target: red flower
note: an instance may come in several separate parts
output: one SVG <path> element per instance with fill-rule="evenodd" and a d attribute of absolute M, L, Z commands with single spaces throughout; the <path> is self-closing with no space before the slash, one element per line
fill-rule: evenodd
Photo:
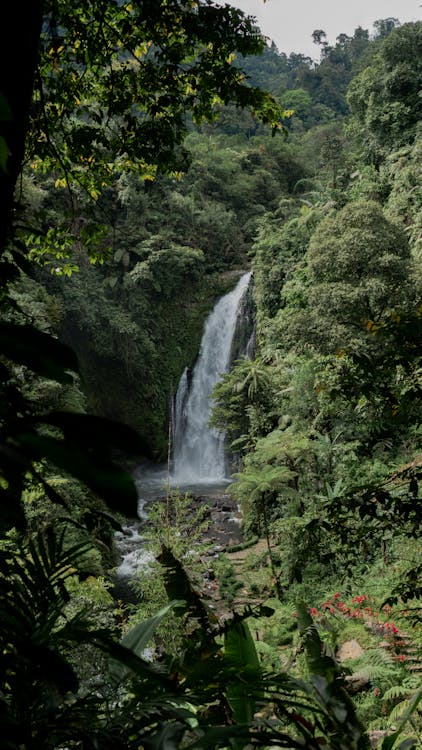
<path fill-rule="evenodd" d="M 354 603 L 358 603 L 359 604 L 367 600 L 369 598 L 365 595 L 360 595 L 362 596 L 357 596 L 352 599 L 353 604 Z"/>

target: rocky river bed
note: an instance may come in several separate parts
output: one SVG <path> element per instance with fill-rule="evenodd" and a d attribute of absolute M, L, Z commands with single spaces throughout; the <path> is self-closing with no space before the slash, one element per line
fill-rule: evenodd
<path fill-rule="evenodd" d="M 191 506 L 192 516 L 202 507 L 206 506 L 205 515 L 206 527 L 200 536 L 207 545 L 207 557 L 211 559 L 242 541 L 241 520 L 240 510 L 234 499 L 221 488 L 204 488 L 191 495 Z M 134 597 L 130 583 L 153 559 L 152 553 L 148 551 L 145 539 L 145 535 L 148 524 L 148 508 L 146 504 L 142 518 L 128 519 L 123 526 L 121 531 L 116 533 L 115 539 L 118 555 L 118 561 L 114 576 L 114 598 L 126 601 L 134 601 Z M 165 502 L 165 497 L 159 496 L 156 501 Z"/>

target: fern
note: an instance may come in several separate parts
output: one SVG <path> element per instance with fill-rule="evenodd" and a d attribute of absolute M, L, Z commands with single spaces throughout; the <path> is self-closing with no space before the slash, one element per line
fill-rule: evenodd
<path fill-rule="evenodd" d="M 401 685 L 395 685 L 389 688 L 384 695 L 383 698 L 384 705 L 388 706 L 389 702 L 394 704 L 388 716 L 388 721 L 389 725 L 399 722 L 411 711 L 418 693 L 418 688 L 410 689 L 408 684 L 404 683 Z M 414 709 L 414 716 L 409 721 L 413 726 L 414 719 L 420 717 L 421 713 L 421 708 L 417 705 Z"/>
<path fill-rule="evenodd" d="M 404 685 L 394 685 L 387 690 L 384 695 L 383 698 L 384 701 L 393 701 L 399 698 L 405 697 L 409 695 L 409 689 Z"/>
<path fill-rule="evenodd" d="M 391 711 L 388 717 L 388 722 L 394 723 L 402 719 L 406 712 L 410 706 L 410 700 L 403 700 L 396 704 Z"/>
<path fill-rule="evenodd" d="M 392 654 L 383 649 L 367 649 L 358 659 L 354 660 L 353 665 L 354 671 L 358 671 L 370 678 L 371 682 L 376 682 L 381 687 L 391 687 L 397 682 L 399 669 L 393 658 Z"/>
<path fill-rule="evenodd" d="M 418 729 L 418 724 L 415 720 L 420 711 L 420 703 L 422 699 L 422 688 L 414 692 L 407 701 L 400 702 L 400 711 L 395 712 L 399 707 L 394 708 L 392 714 L 396 712 L 396 718 L 399 722 L 398 729 L 392 734 L 387 736 L 382 743 L 382 750 L 392 750 L 397 747 L 397 750 L 410 750 L 410 748 L 421 748 L 421 739 L 414 736 L 408 737 L 409 723 L 413 733 L 419 734 Z M 404 740 L 399 745 L 395 744 L 398 739 Z M 394 719 L 390 715 L 389 721 Z"/>

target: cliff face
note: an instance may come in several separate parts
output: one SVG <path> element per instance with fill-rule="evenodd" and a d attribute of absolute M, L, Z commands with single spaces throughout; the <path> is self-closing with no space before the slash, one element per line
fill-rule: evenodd
<path fill-rule="evenodd" d="M 179 278 L 170 292 L 147 288 L 125 297 L 116 289 L 104 296 L 97 269 L 89 268 L 73 279 L 68 279 L 55 291 L 63 307 L 59 333 L 60 338 L 74 349 L 79 359 L 82 376 L 82 386 L 91 412 L 123 422 L 135 428 L 149 447 L 150 456 L 157 460 L 163 460 L 167 452 L 169 403 L 185 367 L 193 365 L 198 353 L 205 319 L 217 299 L 233 287 L 242 272 L 232 272 L 220 274 L 203 274 L 197 279 Z M 240 335 L 238 352 L 247 334 L 246 328 Z M 80 292 L 89 289 L 88 295 Z"/>
<path fill-rule="evenodd" d="M 254 298 L 254 293 L 253 276 L 247 291 L 241 301 L 239 314 L 231 350 L 231 363 L 242 356 L 253 358 L 255 346 L 255 320 L 256 308 Z"/>

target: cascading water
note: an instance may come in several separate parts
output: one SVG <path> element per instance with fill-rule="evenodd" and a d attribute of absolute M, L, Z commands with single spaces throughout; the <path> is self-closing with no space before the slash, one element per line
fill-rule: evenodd
<path fill-rule="evenodd" d="M 199 355 L 189 385 L 187 370 L 183 373 L 175 399 L 173 433 L 173 470 L 171 480 L 173 485 L 190 485 L 200 483 L 213 483 L 226 480 L 225 465 L 224 435 L 216 430 L 209 427 L 211 404 L 211 395 L 214 387 L 223 374 L 229 370 L 232 343 L 241 301 L 249 285 L 251 273 L 243 274 L 234 290 L 221 298 L 206 321 Z"/>
<path fill-rule="evenodd" d="M 233 349 L 233 339 L 239 322 L 243 299 L 249 285 L 251 273 L 243 275 L 234 290 L 220 299 L 205 324 L 201 347 L 197 362 L 190 378 L 187 367 L 181 378 L 172 411 L 173 472 L 169 483 L 174 487 L 198 485 L 218 485 L 226 482 L 225 469 L 224 436 L 208 426 L 210 416 L 212 391 L 219 378 L 228 370 L 232 360 L 242 351 L 247 351 L 249 337 Z M 152 555 L 145 550 L 142 526 L 147 517 L 146 509 L 150 501 L 165 496 L 168 486 L 167 466 L 151 466 L 146 464 L 140 466 L 134 477 L 139 489 L 138 519 L 129 519 L 115 538 L 121 557 L 121 561 L 115 572 L 115 594 L 121 598 L 131 599 L 130 581 L 150 564 Z"/>

